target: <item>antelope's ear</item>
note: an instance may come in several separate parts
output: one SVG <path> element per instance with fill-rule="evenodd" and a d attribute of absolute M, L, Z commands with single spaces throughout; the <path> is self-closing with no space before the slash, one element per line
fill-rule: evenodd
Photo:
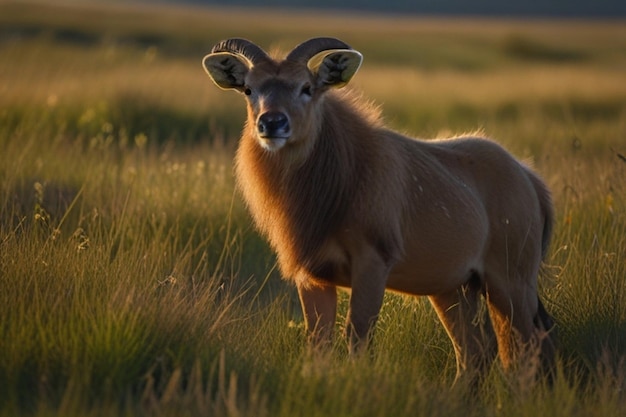
<path fill-rule="evenodd" d="M 335 49 L 333 50 L 326 50 L 319 53 L 310 58 L 307 65 L 310 70 L 316 77 L 318 86 L 321 87 L 325 86 L 339 88 L 345 86 L 351 79 L 360 67 L 363 57 L 359 52 L 351 49 Z"/>
<path fill-rule="evenodd" d="M 223 89 L 234 89 L 240 91 L 244 91 L 245 78 L 251 67 L 251 63 L 247 59 L 242 56 L 228 52 L 216 52 L 205 56 L 203 60 L 203 67 L 209 76 L 217 86 Z"/>

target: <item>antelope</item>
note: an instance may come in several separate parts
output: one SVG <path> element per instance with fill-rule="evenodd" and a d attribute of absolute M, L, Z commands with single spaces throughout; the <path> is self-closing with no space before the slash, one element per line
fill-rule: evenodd
<path fill-rule="evenodd" d="M 247 119 L 235 155 L 235 173 L 238 185 L 255 224 L 276 253 L 282 275 L 296 284 L 311 345 L 326 346 L 332 338 L 337 312 L 337 288 L 349 288 L 350 294 L 345 330 L 350 353 L 369 345 L 386 289 L 407 294 L 428 297 L 451 340 L 456 357 L 456 379 L 471 373 L 484 373 L 498 356 L 504 370 L 514 370 L 530 347 L 535 347 L 544 364 L 552 364 L 554 352 L 551 318 L 538 296 L 537 276 L 550 239 L 554 219 L 550 193 L 540 178 L 495 142 L 482 137 L 460 137 L 443 140 L 421 140 L 407 137 L 383 126 L 378 109 L 342 88 L 352 79 L 362 63 L 362 54 L 335 38 L 314 38 L 301 43 L 282 59 L 271 58 L 262 48 L 247 40 L 235 38 L 219 42 L 203 60 L 204 69 L 219 88 L 242 93 L 247 104 Z M 484 303 L 490 320 L 476 320 Z"/>

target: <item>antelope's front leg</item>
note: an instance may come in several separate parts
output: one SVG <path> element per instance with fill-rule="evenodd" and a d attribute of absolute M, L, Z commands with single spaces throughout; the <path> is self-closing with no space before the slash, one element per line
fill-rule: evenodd
<path fill-rule="evenodd" d="M 390 268 L 387 262 L 372 248 L 370 248 L 354 262 L 348 316 L 347 314 L 346 335 L 351 355 L 369 345 L 373 332 L 383 301 L 386 284 Z"/>
<path fill-rule="evenodd" d="M 337 301 L 337 291 L 335 286 L 331 285 L 326 285 L 312 284 L 305 282 L 299 282 L 297 287 L 302 308 L 306 323 L 310 343 L 315 347 L 323 347 L 331 344 L 336 315 Z"/>

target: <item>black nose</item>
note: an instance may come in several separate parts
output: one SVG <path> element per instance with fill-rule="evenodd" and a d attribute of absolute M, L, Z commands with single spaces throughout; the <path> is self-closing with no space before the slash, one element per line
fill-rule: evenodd
<path fill-rule="evenodd" d="M 258 132 L 261 137 L 274 138 L 287 136 L 289 132 L 289 121 L 287 116 L 281 112 L 273 111 L 262 114 L 259 118 L 257 125 Z"/>

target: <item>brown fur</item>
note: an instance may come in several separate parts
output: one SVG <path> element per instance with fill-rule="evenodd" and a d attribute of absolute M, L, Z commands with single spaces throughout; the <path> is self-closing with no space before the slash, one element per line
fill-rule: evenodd
<path fill-rule="evenodd" d="M 248 98 L 248 117 L 236 157 L 236 177 L 245 200 L 261 233 L 266 236 L 276 253 L 283 276 L 295 280 L 313 342 L 324 343 L 332 333 L 336 311 L 336 287 L 352 288 L 346 328 L 352 350 L 367 342 L 380 309 L 385 288 L 416 295 L 428 295 L 453 342 L 459 376 L 468 371 L 483 371 L 496 356 L 496 348 L 505 369 L 514 369 L 521 350 L 540 345 L 549 366 L 554 349 L 548 332 L 552 322 L 537 296 L 537 273 L 549 242 L 552 225 L 552 209 L 549 192 L 541 180 L 496 143 L 482 138 L 467 137 L 436 141 L 424 141 L 408 138 L 383 127 L 375 108 L 348 94 L 322 87 L 306 67 L 287 61 L 271 60 L 251 68 L 244 81 L 259 90 L 258 97 Z M 294 130 L 285 145 L 274 152 L 261 148 L 257 124 L 261 113 L 275 110 L 287 113 Z M 293 90 L 310 80 L 316 87 L 311 99 L 300 102 Z M 478 323 L 479 297 L 484 294 L 492 323 Z"/>

